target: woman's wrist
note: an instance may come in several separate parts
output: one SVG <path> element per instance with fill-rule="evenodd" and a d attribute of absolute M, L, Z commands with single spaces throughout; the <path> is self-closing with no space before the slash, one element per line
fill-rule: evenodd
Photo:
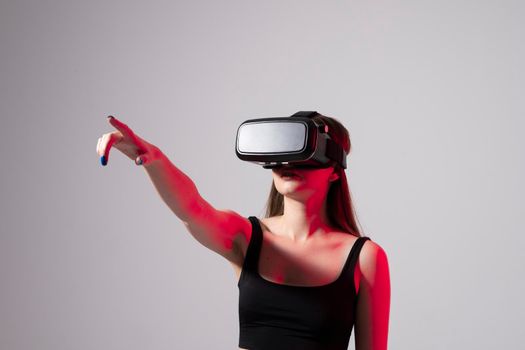
<path fill-rule="evenodd" d="M 157 167 L 162 164 L 163 160 L 167 158 L 164 154 L 158 147 L 151 145 L 150 149 L 145 156 L 147 157 L 147 160 L 143 162 L 143 166 L 147 169 L 151 169 Z"/>

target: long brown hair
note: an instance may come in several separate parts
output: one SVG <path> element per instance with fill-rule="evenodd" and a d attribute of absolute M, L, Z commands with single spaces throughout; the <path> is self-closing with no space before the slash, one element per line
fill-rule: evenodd
<path fill-rule="evenodd" d="M 339 164 L 335 164 L 335 168 L 340 177 L 331 184 L 327 194 L 327 204 L 326 208 L 327 212 L 327 216 L 331 225 L 342 231 L 358 237 L 362 236 L 362 231 L 359 227 L 357 217 L 348 185 L 346 174 L 343 168 Z M 335 118 L 317 114 L 312 119 L 326 124 L 329 128 L 328 134 L 336 143 L 342 146 L 347 155 L 351 149 L 351 144 L 348 130 Z M 265 217 L 270 217 L 283 214 L 284 210 L 284 196 L 278 192 L 273 181 L 272 182 L 270 193 L 266 205 L 266 212 Z"/>

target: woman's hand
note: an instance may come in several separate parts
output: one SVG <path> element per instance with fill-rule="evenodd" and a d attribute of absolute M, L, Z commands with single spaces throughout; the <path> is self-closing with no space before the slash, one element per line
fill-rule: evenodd
<path fill-rule="evenodd" d="M 153 163 L 159 159 L 160 150 L 155 146 L 142 139 L 137 135 L 125 124 L 112 116 L 108 116 L 108 122 L 118 130 L 104 134 L 98 139 L 97 148 L 96 147 L 97 152 L 100 157 L 101 164 L 104 166 L 108 163 L 110 149 L 113 146 L 124 154 L 138 165 L 142 165 L 146 166 Z"/>

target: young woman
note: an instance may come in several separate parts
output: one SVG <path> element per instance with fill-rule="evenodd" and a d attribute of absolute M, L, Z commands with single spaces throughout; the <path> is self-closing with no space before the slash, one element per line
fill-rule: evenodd
<path fill-rule="evenodd" d="M 98 140 L 97 149 L 102 165 L 106 165 L 111 147 L 116 148 L 145 169 L 162 199 L 201 244 L 222 256 L 230 262 L 237 278 L 239 290 L 239 316 L 240 326 L 239 349 L 260 350 L 346 350 L 353 326 L 355 330 L 355 350 L 387 350 L 388 327 L 390 304 L 390 283 L 388 262 L 386 252 L 368 237 L 363 237 L 358 227 L 344 169 L 335 162 L 324 168 L 305 169 L 287 165 L 272 170 L 273 181 L 267 204 L 266 217 L 261 219 L 251 216 L 246 218 L 231 210 L 217 210 L 201 196 L 192 180 L 174 165 L 158 148 L 139 137 L 124 123 L 111 116 L 108 122 L 117 130 L 105 134 Z M 330 137 L 350 154 L 350 141 L 347 129 L 334 118 L 318 115 L 313 118 L 328 124 Z"/>

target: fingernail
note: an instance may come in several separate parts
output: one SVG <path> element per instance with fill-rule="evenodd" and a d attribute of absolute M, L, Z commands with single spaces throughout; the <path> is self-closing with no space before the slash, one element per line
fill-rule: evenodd
<path fill-rule="evenodd" d="M 100 157 L 100 161 L 103 166 L 106 166 L 107 164 L 107 160 L 104 155 Z"/>

